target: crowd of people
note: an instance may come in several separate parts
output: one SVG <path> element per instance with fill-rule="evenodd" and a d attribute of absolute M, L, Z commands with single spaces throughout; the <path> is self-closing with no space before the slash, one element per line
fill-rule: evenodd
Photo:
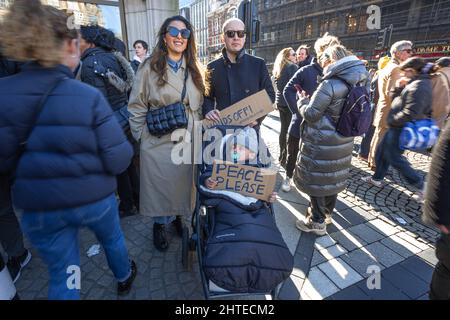
<path fill-rule="evenodd" d="M 419 57 L 413 57 L 413 42 L 405 40 L 394 43 L 390 50 L 390 56 L 381 57 L 378 62 L 378 70 L 366 70 L 366 63 L 353 56 L 340 42 L 338 38 L 327 34 L 317 40 L 314 47 L 316 55 L 307 66 L 303 63 L 308 54 L 307 47 L 302 44 L 297 51 L 297 61 L 291 55 L 293 48 L 286 48 L 280 51 L 275 61 L 273 74 L 277 97 L 276 104 L 280 114 L 281 127 L 279 140 L 280 150 L 279 163 L 287 171 L 282 186 L 282 191 L 289 192 L 293 184 L 311 198 L 305 220 L 298 220 L 296 224 L 298 229 L 320 235 L 326 234 L 326 225 L 331 222 L 331 216 L 335 206 L 338 193 L 346 188 L 350 170 L 354 138 L 342 136 L 336 129 L 336 124 L 342 113 L 342 109 L 350 89 L 346 85 L 367 87 L 373 118 L 372 123 L 362 138 L 358 158 L 366 163 L 375 174 L 361 178 L 365 182 L 381 189 L 390 166 L 394 167 L 405 179 L 415 192 L 411 198 L 425 205 L 424 220 L 442 231 L 442 238 L 438 241 L 437 254 L 439 262 L 433 277 L 430 294 L 431 299 L 450 299 L 449 266 L 450 248 L 449 244 L 448 213 L 445 208 L 447 198 L 444 194 L 450 191 L 449 181 L 444 172 L 448 172 L 448 140 L 450 105 L 450 57 L 439 58 L 434 64 Z M 406 148 L 401 145 L 401 135 L 407 125 L 422 120 L 431 120 L 442 132 L 440 142 L 433 154 L 429 180 L 432 186 L 426 187 L 428 180 L 415 170 L 403 155 Z"/>
<path fill-rule="evenodd" d="M 438 248 L 439 263 L 434 276 L 431 296 L 436 299 L 449 297 L 450 222 L 446 206 L 445 190 L 450 190 L 448 161 L 450 124 L 446 122 L 449 112 L 449 58 L 443 58 L 433 64 L 413 56 L 413 44 L 409 41 L 399 41 L 392 46 L 390 56 L 381 58 L 376 72 L 369 72 L 365 63 L 344 47 L 338 38 L 327 33 L 314 42 L 315 56 L 309 46 L 302 45 L 296 50 L 286 47 L 277 55 L 273 69 L 274 86 L 264 60 L 245 53 L 246 32 L 244 23 L 235 17 L 227 20 L 222 27 L 223 51 L 219 58 L 209 63 L 205 71 L 198 60 L 194 29 L 186 17 L 176 16 L 166 19 L 159 30 L 156 45 L 150 54 L 148 44 L 140 39 L 134 42 L 135 55 L 131 61 L 126 60 L 125 46 L 111 31 L 96 25 L 72 29 L 67 26 L 67 14 L 37 0 L 15 0 L 1 26 L 0 105 L 0 242 L 8 257 L 7 267 L 14 283 L 31 258 L 31 252 L 24 247 L 22 231 L 43 259 L 49 269 L 49 299 L 80 299 L 80 290 L 67 288 L 67 266 L 80 266 L 78 232 L 83 226 L 92 229 L 104 249 L 109 266 L 117 280 L 117 291 L 121 296 L 130 292 L 138 267 L 128 253 L 120 225 L 120 218 L 139 213 L 153 218 L 153 244 L 158 251 L 166 251 L 170 245 L 166 230 L 171 223 L 181 237 L 186 217 L 192 215 L 195 205 L 197 171 L 194 162 L 175 164 L 170 157 L 174 147 L 195 148 L 191 140 L 195 122 L 203 119 L 217 121 L 225 108 L 264 89 L 280 113 L 279 161 L 286 173 L 281 189 L 288 193 L 293 185 L 311 198 L 305 220 L 298 220 L 295 226 L 302 231 L 325 235 L 340 191 L 347 187 L 351 165 L 354 137 L 341 134 L 335 129 L 353 87 L 365 87 L 370 97 L 373 122 L 363 138 L 359 155 L 375 173 L 363 180 L 380 188 L 390 166 L 396 168 L 417 191 L 414 199 L 421 201 L 426 190 L 426 221 L 439 227 L 443 233 Z M 434 151 L 429 184 L 425 182 L 402 155 L 398 137 L 408 122 L 432 118 L 444 132 Z M 176 120 L 182 122 L 185 132 L 179 141 L 171 141 L 174 127 L 160 128 L 151 124 L 168 108 L 180 113 Z M 256 150 L 235 147 L 234 154 L 242 161 L 255 156 Z M 249 125 L 256 136 L 260 136 L 262 117 Z M 214 189 L 217 183 L 208 176 L 204 178 L 204 187 Z M 276 201 L 273 193 L 268 202 Z"/>

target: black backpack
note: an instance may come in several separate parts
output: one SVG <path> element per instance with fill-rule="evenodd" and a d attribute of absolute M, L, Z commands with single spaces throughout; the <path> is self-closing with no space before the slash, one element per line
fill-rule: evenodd
<path fill-rule="evenodd" d="M 346 137 L 354 137 L 364 135 L 368 130 L 372 122 L 372 116 L 370 98 L 366 87 L 361 85 L 354 86 L 350 85 L 347 81 L 341 78 L 337 77 L 340 80 L 346 85 L 349 91 L 336 127 L 337 132 Z"/>

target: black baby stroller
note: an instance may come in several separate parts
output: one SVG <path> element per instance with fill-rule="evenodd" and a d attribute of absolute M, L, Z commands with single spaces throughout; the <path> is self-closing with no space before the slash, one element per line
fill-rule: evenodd
<path fill-rule="evenodd" d="M 291 273 L 293 266 L 293 258 L 276 225 L 273 208 L 269 203 L 259 200 L 221 191 L 207 189 L 204 185 L 204 181 L 212 169 L 209 161 L 209 165 L 204 163 L 199 168 L 200 172 L 197 187 L 197 199 L 196 208 L 192 220 L 192 234 L 190 240 L 186 229 L 183 238 L 183 265 L 187 264 L 188 249 L 197 251 L 201 278 L 206 299 L 251 294 L 269 294 L 275 299 L 282 283 Z M 223 142 L 227 139 L 227 130 L 243 130 L 243 127 L 217 126 L 209 130 L 220 130 Z M 258 153 L 257 167 L 263 166 Z M 216 143 L 221 141 L 213 141 L 205 144 Z M 220 149 L 224 146 L 222 142 Z"/>

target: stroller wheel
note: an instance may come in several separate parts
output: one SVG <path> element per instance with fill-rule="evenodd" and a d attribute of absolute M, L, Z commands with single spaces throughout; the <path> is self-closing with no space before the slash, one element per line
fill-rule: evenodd
<path fill-rule="evenodd" d="M 190 244 L 189 241 L 189 229 L 185 226 L 184 228 L 183 226 L 182 239 L 182 264 L 184 268 L 188 268 L 189 267 L 188 263 L 189 257 L 188 258 Z"/>

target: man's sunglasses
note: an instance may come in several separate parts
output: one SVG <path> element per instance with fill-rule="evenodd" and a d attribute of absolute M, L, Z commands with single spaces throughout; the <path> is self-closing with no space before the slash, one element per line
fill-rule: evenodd
<path fill-rule="evenodd" d="M 171 26 L 170 25 L 167 29 L 167 31 L 169 34 L 171 36 L 176 38 L 181 33 L 182 38 L 187 39 L 189 39 L 191 34 L 191 31 L 187 29 L 183 29 L 179 30 L 178 28 Z"/>
<path fill-rule="evenodd" d="M 400 51 L 404 51 L 408 53 L 409 54 L 413 53 L 415 51 L 412 49 L 405 49 Z"/>
<path fill-rule="evenodd" d="M 240 39 L 241 38 L 245 37 L 246 33 L 244 30 L 240 30 L 238 31 L 226 31 L 225 33 L 228 38 L 234 38 L 235 36 L 236 33 Z"/>

